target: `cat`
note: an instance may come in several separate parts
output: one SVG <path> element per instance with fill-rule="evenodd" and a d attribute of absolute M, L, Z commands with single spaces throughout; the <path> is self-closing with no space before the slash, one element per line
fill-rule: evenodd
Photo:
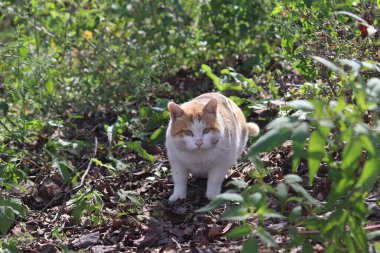
<path fill-rule="evenodd" d="M 174 190 L 168 201 L 173 202 L 179 199 L 185 199 L 187 191 L 187 182 L 189 173 L 201 177 L 207 177 L 207 184 L 206 197 L 211 200 L 220 194 L 222 184 L 226 174 L 231 167 L 235 164 L 242 153 L 246 145 L 249 136 L 257 136 L 259 132 L 259 128 L 257 124 L 251 122 L 247 123 L 244 115 L 239 107 L 230 99 L 218 93 L 207 93 L 197 97 L 192 100 L 181 105 L 171 102 L 167 103 L 170 114 L 170 119 L 166 134 L 166 147 L 173 178 L 174 186 Z"/>

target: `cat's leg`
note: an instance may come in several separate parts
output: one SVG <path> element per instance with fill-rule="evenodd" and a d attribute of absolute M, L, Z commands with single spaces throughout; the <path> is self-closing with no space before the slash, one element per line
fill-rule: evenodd
<path fill-rule="evenodd" d="M 224 180 L 227 172 L 230 167 L 226 167 L 226 165 L 222 166 L 224 167 L 216 167 L 210 170 L 208 174 L 207 186 L 206 197 L 210 200 L 215 198 L 221 191 L 221 187 Z"/>
<path fill-rule="evenodd" d="M 183 166 L 176 162 L 171 161 L 170 163 L 171 167 L 173 180 L 174 184 L 174 190 L 172 195 L 170 196 L 169 201 L 172 202 L 176 201 L 178 199 L 184 199 L 186 198 L 187 188 L 187 182 L 189 174 L 188 170 L 183 167 Z"/>

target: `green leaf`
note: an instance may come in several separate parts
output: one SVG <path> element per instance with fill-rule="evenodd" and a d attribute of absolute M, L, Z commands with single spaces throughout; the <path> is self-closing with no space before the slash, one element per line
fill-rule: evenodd
<path fill-rule="evenodd" d="M 9 105 L 5 102 L 0 102 L 0 108 L 3 112 L 3 116 L 7 116 L 9 109 Z"/>
<path fill-rule="evenodd" d="M 165 138 L 165 128 L 161 126 L 157 129 L 151 134 L 150 139 L 153 144 L 157 144 L 163 142 Z"/>
<path fill-rule="evenodd" d="M 263 174 L 265 173 L 264 168 L 264 164 L 262 160 L 260 158 L 258 154 L 254 154 L 250 156 L 250 157 L 252 161 L 255 165 L 257 171 L 255 172 L 252 170 L 250 170 L 250 176 L 254 178 L 264 178 Z M 247 156 L 251 155 L 248 152 Z"/>
<path fill-rule="evenodd" d="M 311 133 L 307 150 L 308 154 L 309 178 L 309 185 L 312 185 L 314 178 L 318 171 L 319 170 L 322 158 L 324 157 L 325 151 L 326 138 L 322 131 L 319 128 L 317 129 Z"/>
<path fill-rule="evenodd" d="M 272 11 L 270 15 L 275 15 L 281 12 L 281 10 L 282 12 L 284 8 L 280 3 L 276 3 L 276 6 Z"/>
<path fill-rule="evenodd" d="M 259 248 L 257 240 L 254 238 L 249 238 L 244 242 L 243 246 L 242 251 L 241 253 L 259 253 Z"/>
<path fill-rule="evenodd" d="M 333 14 L 341 14 L 349 16 L 354 18 L 360 22 L 362 22 L 364 24 L 368 24 L 367 21 L 366 21 L 360 17 L 352 13 L 345 11 L 335 11 L 337 12 L 333 12 Z"/>
<path fill-rule="evenodd" d="M 353 240 L 355 245 L 358 250 L 355 252 L 368 252 L 368 244 L 367 235 L 362 224 L 362 221 L 358 219 L 348 215 L 349 225 L 351 232 L 351 237 Z"/>
<path fill-rule="evenodd" d="M 297 118 L 293 117 L 280 117 L 282 118 L 278 118 L 270 122 L 266 127 L 267 129 L 280 128 L 278 129 L 285 128 L 292 128 L 297 125 L 299 124 L 299 122 Z"/>
<path fill-rule="evenodd" d="M 258 208 L 262 207 L 267 203 L 263 203 L 264 197 L 263 199 L 263 194 L 260 192 L 255 192 L 252 196 L 252 200 L 254 205 Z"/>
<path fill-rule="evenodd" d="M 55 85 L 52 79 L 49 79 L 46 84 L 46 91 L 47 91 L 49 95 L 53 95 L 55 87 Z"/>
<path fill-rule="evenodd" d="M 293 190 L 308 200 L 309 202 L 310 203 L 316 206 L 318 206 L 318 202 L 302 187 L 303 186 L 297 183 L 294 183 L 289 185 L 293 188 Z"/>
<path fill-rule="evenodd" d="M 248 219 L 251 215 L 250 214 L 247 207 L 240 205 L 231 208 L 225 212 L 221 218 L 221 220 L 231 220 L 240 221 Z"/>
<path fill-rule="evenodd" d="M 296 101 L 291 101 L 287 103 L 287 106 L 289 106 L 295 109 L 300 110 L 307 112 L 310 112 L 314 110 L 314 106 L 311 102 L 304 100 L 294 100 Z"/>
<path fill-rule="evenodd" d="M 98 165 L 105 168 L 111 173 L 114 173 L 112 172 L 116 170 L 115 169 L 112 165 L 107 163 L 108 164 L 103 164 L 100 160 L 96 158 L 92 158 L 92 161 Z"/>
<path fill-rule="evenodd" d="M 86 205 L 84 201 L 82 201 L 74 205 L 74 207 L 72 211 L 73 217 L 76 222 L 79 222 L 82 216 L 83 216 L 86 209 Z"/>
<path fill-rule="evenodd" d="M 328 202 L 326 208 L 329 208 L 327 209 L 334 207 L 336 204 L 337 199 L 340 197 L 350 189 L 353 187 L 355 181 L 354 181 L 352 177 L 342 177 L 337 183 L 331 190 L 328 196 Z"/>
<path fill-rule="evenodd" d="M 65 160 L 54 158 L 53 161 L 52 167 L 58 169 L 61 175 L 65 182 L 69 182 L 71 179 L 70 175 L 73 170 L 74 172 L 74 168 L 70 165 L 69 166 L 68 162 Z"/>
<path fill-rule="evenodd" d="M 279 213 L 274 211 L 274 210 L 267 208 L 260 208 L 262 209 L 258 210 L 258 213 L 262 213 L 263 217 L 268 218 L 274 218 L 281 219 L 285 219 L 285 215 L 284 217 L 283 215 Z"/>
<path fill-rule="evenodd" d="M 166 109 L 165 111 L 157 112 L 156 112 L 149 116 L 146 126 L 146 131 L 151 131 L 155 129 L 157 129 L 157 127 L 167 123 L 169 119 L 169 113 Z"/>
<path fill-rule="evenodd" d="M 363 134 L 361 135 L 360 135 L 359 139 L 363 148 L 364 149 L 368 151 L 371 155 L 376 155 L 376 150 L 375 145 L 369 136 Z"/>
<path fill-rule="evenodd" d="M 311 242 L 310 244 L 307 240 L 306 242 L 304 242 L 301 253 L 313 253 L 314 251 L 313 246 L 312 248 Z"/>
<path fill-rule="evenodd" d="M 20 55 L 23 60 L 26 60 L 28 57 L 29 53 L 27 45 L 24 45 L 20 47 L 19 50 Z"/>
<path fill-rule="evenodd" d="M 345 172 L 345 176 L 349 177 L 353 175 L 351 174 L 356 170 L 358 161 L 362 154 L 362 147 L 361 142 L 357 141 L 352 141 L 347 143 L 343 149 L 342 157 L 343 157 L 341 165 L 342 168 Z"/>
<path fill-rule="evenodd" d="M 347 252 L 352 253 L 356 253 L 356 250 L 352 240 L 351 239 L 350 235 L 349 233 L 345 233 L 343 236 L 343 240 L 344 244 L 347 249 Z"/>
<path fill-rule="evenodd" d="M 232 185 L 240 189 L 244 189 L 248 187 L 249 185 L 248 183 L 242 180 L 241 180 L 234 179 L 230 181 L 226 184 L 227 186 Z"/>
<path fill-rule="evenodd" d="M 367 86 L 366 93 L 370 96 L 376 99 L 375 100 L 375 101 L 379 101 L 380 93 L 380 79 L 378 78 L 370 78 L 372 79 L 368 80 L 366 86 Z"/>
<path fill-rule="evenodd" d="M 271 247 L 278 248 L 278 244 L 274 239 L 271 234 L 264 229 L 265 228 L 260 227 L 257 229 L 257 233 L 261 240 L 269 246 Z"/>
<path fill-rule="evenodd" d="M 356 60 L 340 59 L 339 62 L 342 65 L 346 65 L 350 67 L 351 67 L 351 71 L 353 72 L 355 78 L 356 77 L 357 77 L 360 72 L 360 71 L 363 66 L 360 61 Z"/>
<path fill-rule="evenodd" d="M 128 143 L 127 141 L 127 146 L 131 151 L 135 151 L 142 157 L 149 160 L 152 164 L 155 160 L 155 157 L 152 155 L 148 154 L 146 150 L 142 148 L 141 143 L 141 141 L 129 141 Z"/>
<path fill-rule="evenodd" d="M 143 205 L 143 201 L 141 197 L 136 192 L 132 191 L 127 191 L 120 189 L 117 193 L 119 197 L 120 201 L 121 202 L 125 202 L 127 198 L 128 199 L 134 204 L 137 206 L 142 207 Z"/>
<path fill-rule="evenodd" d="M 284 207 L 286 203 L 288 195 L 288 190 L 287 186 L 283 183 L 282 182 L 277 185 L 277 196 L 281 205 L 281 207 Z"/>
<path fill-rule="evenodd" d="M 22 253 L 26 251 L 23 251 L 18 248 L 19 244 L 16 240 L 3 240 L 7 242 L 2 242 L 1 245 L 0 249 L 2 249 L 2 252 L 7 253 Z"/>
<path fill-rule="evenodd" d="M 367 233 L 367 239 L 371 241 L 371 240 L 380 239 L 380 230 L 376 230 L 378 231 L 374 231 Z"/>
<path fill-rule="evenodd" d="M 212 71 L 210 67 L 204 64 L 203 65 L 202 63 L 201 68 L 208 77 L 212 79 L 213 82 L 216 87 L 220 87 L 220 83 L 219 79 Z"/>
<path fill-rule="evenodd" d="M 17 199 L 13 198 L 6 200 L 6 205 L 10 208 L 11 208 L 14 214 L 17 215 L 22 218 L 25 219 L 27 218 L 27 209 L 23 206 L 21 201 Z"/>
<path fill-rule="evenodd" d="M 306 6 L 306 7 L 310 9 L 313 2 L 313 0 L 303 0 L 303 1 Z"/>
<path fill-rule="evenodd" d="M 332 62 L 325 59 L 321 57 L 317 56 L 312 56 L 313 59 L 319 62 L 324 65 L 328 68 L 335 72 L 342 74 L 344 74 L 344 71 L 333 63 Z"/>
<path fill-rule="evenodd" d="M 228 232 L 225 236 L 227 237 L 234 238 L 238 238 L 251 234 L 253 229 L 252 225 L 248 224 L 244 224 L 234 228 Z"/>
<path fill-rule="evenodd" d="M 220 83 L 216 88 L 220 91 L 234 90 L 240 91 L 241 90 L 242 90 L 241 84 L 240 86 L 239 83 Z"/>
<path fill-rule="evenodd" d="M 289 174 L 284 177 L 285 182 L 289 184 L 298 183 L 302 183 L 302 181 L 303 181 L 301 177 L 295 174 Z"/>
<path fill-rule="evenodd" d="M 219 206 L 227 201 L 234 201 L 241 202 L 244 200 L 242 196 L 240 195 L 239 194 L 226 192 L 218 195 L 208 204 L 204 207 L 197 210 L 196 212 L 204 212 L 211 211 L 219 207 Z"/>
<path fill-rule="evenodd" d="M 294 43 L 294 38 L 290 37 L 284 37 L 283 39 L 282 37 L 281 44 L 282 48 L 286 51 L 286 53 L 290 55 L 291 54 L 293 53 Z"/>
<path fill-rule="evenodd" d="M 221 206 L 222 204 L 226 202 L 226 201 L 220 198 L 216 197 L 216 198 L 212 200 L 205 206 L 195 211 L 198 212 L 206 212 L 214 210 Z"/>
<path fill-rule="evenodd" d="M 306 141 L 309 136 L 309 131 L 310 127 L 308 123 L 304 122 L 303 122 L 293 129 L 293 132 L 291 137 L 293 142 L 293 154 L 292 169 L 293 173 L 297 169 L 300 159 L 305 158 L 306 158 L 306 153 L 304 149 Z"/>
<path fill-rule="evenodd" d="M 363 167 L 363 169 L 359 179 L 357 183 L 356 182 L 356 186 L 361 188 L 363 192 L 367 192 L 368 191 L 373 187 L 374 183 L 378 181 L 380 174 L 380 167 L 379 169 L 380 160 L 378 157 L 370 156 L 367 160 Z"/>
<path fill-rule="evenodd" d="M 279 146 L 289 138 L 291 131 L 291 129 L 287 128 L 273 128 L 260 137 L 250 148 L 248 152 L 248 156 L 252 156 L 255 154 L 262 152 L 266 152 L 271 150 L 275 147 Z"/>
<path fill-rule="evenodd" d="M 4 235 L 6 235 L 8 231 L 11 227 L 15 219 L 15 214 L 9 206 L 7 206 L 7 204 L 3 202 L 4 203 L 0 203 L 0 232 Z"/>
<path fill-rule="evenodd" d="M 291 222 L 295 223 L 301 215 L 302 211 L 302 207 L 301 206 L 297 206 L 293 208 L 290 214 L 289 219 Z"/>
<path fill-rule="evenodd" d="M 232 193 L 226 192 L 221 194 L 220 194 L 216 196 L 216 198 L 221 199 L 227 201 L 232 201 L 241 202 L 243 201 L 243 197 L 240 195 L 236 193 Z"/>

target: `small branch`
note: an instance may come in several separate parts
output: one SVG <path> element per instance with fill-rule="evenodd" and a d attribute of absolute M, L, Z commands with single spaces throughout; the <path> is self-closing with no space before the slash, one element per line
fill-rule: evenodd
<path fill-rule="evenodd" d="M 337 97 L 338 96 L 333 86 L 333 85 L 328 77 L 326 77 L 326 79 L 331 90 L 334 96 Z"/>
<path fill-rule="evenodd" d="M 81 178 L 80 184 L 73 188 L 70 192 L 73 192 L 83 187 L 84 182 L 85 178 L 89 172 L 89 171 L 91 167 L 93 158 L 95 158 L 96 154 L 97 154 L 98 142 L 97 137 L 95 137 L 95 141 L 94 152 L 92 157 L 90 160 L 85 172 L 84 173 Z M 53 203 L 58 199 L 65 195 L 64 193 L 60 193 L 52 198 L 44 207 L 41 211 L 39 218 L 41 216 L 43 211 L 45 210 Z M 64 207 L 64 205 L 63 204 L 52 221 L 54 221 L 59 217 Z M 64 188 L 66 184 L 66 182 L 64 186 L 61 187 Z"/>
<path fill-rule="evenodd" d="M 73 192 L 74 191 L 82 187 L 84 183 L 85 178 L 87 175 L 90 169 L 92 164 L 93 158 L 95 158 L 95 157 L 97 153 L 98 141 L 96 136 L 95 139 L 94 153 L 91 159 L 90 160 L 85 172 L 84 173 L 81 178 L 80 184 L 73 188 Z"/>
<path fill-rule="evenodd" d="M 336 97 L 338 96 L 333 85 L 330 80 L 327 74 L 327 68 L 326 66 L 322 66 L 322 73 L 321 73 L 323 77 L 327 82 L 334 96 Z"/>

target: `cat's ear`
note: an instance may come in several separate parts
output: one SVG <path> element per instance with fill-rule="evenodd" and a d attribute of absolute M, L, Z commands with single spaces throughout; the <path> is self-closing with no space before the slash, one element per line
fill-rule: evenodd
<path fill-rule="evenodd" d="M 183 109 L 180 106 L 173 102 L 169 102 L 168 107 L 170 114 L 171 118 L 174 119 L 175 119 L 183 115 L 184 113 Z"/>
<path fill-rule="evenodd" d="M 217 110 L 217 100 L 214 98 L 213 98 L 204 106 L 203 111 L 208 113 L 215 114 L 216 114 Z"/>

